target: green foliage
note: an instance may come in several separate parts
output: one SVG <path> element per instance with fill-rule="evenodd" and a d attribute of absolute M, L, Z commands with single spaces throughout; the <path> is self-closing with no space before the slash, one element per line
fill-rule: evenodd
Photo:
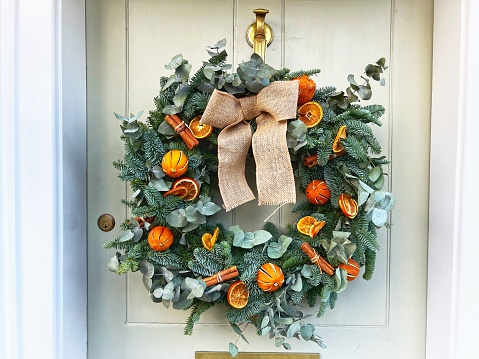
<path fill-rule="evenodd" d="M 161 89 L 154 101 L 156 109 L 150 112 L 146 122 L 139 121 L 140 113 L 126 117 L 116 114 L 121 123 L 125 152 L 124 158 L 113 163 L 121 179 L 129 183 L 134 195 L 121 202 L 131 210 L 132 219 L 124 221 L 121 227 L 123 234 L 105 244 L 105 248 L 114 248 L 125 253 L 117 253 L 109 261 L 107 268 L 120 274 L 140 270 L 152 300 L 177 309 L 191 309 L 184 332 L 190 336 L 201 315 L 216 303 L 224 303 L 227 307 L 225 315 L 236 334 L 245 339 L 240 323 L 254 324 L 258 335 L 269 335 L 278 347 L 291 348 L 284 340 L 294 337 L 324 345 L 311 324 L 305 323 L 300 303 L 304 299 L 311 306 L 316 306 L 318 316 L 322 316 L 328 308 L 334 308 L 339 292 L 345 289 L 345 271 L 337 269 L 332 277 L 312 263 L 301 247 L 303 242 L 309 243 L 320 256 L 328 260 L 334 268 L 351 257 L 365 268 L 364 279 L 371 280 L 379 247 L 376 230 L 387 221 L 387 213 L 394 204 L 394 195 L 381 191 L 386 173 L 382 167 L 390 162 L 383 156 L 379 156 L 381 146 L 370 125 L 382 126 L 379 119 L 386 111 L 381 105 L 360 106 L 359 102 L 372 96 L 371 81 L 382 81 L 381 74 L 386 68 L 384 59 L 367 66 L 361 83 L 357 83 L 353 75 L 348 76 L 349 87 L 343 92 L 331 86 L 317 88 L 312 99 L 323 107 L 323 119 L 316 127 L 308 128 L 300 120 L 289 119 L 286 138 L 291 162 L 298 187 L 302 192 L 312 180 L 325 180 L 330 192 L 330 200 L 318 206 L 300 198 L 291 210 L 299 217 L 309 216 L 326 223 L 314 237 L 300 233 L 294 223 L 286 225 L 285 235 L 273 223 L 266 223 L 263 230 L 247 232 L 238 227 L 227 228 L 210 217 L 221 208 L 210 200 L 210 191 L 218 182 L 218 128 L 191 151 L 165 120 L 165 115 L 177 113 L 186 122 L 203 113 L 214 89 L 228 92 L 239 97 L 258 92 L 273 81 L 287 81 L 304 74 L 310 76 L 319 73 L 318 69 L 294 71 L 287 69 L 274 70 L 255 54 L 232 73 L 224 50 L 225 40 L 221 40 L 207 50 L 211 57 L 190 77 L 191 65 L 179 54 L 165 67 L 173 72 L 160 80 Z M 164 175 L 160 164 L 165 153 L 174 149 L 183 150 L 188 157 L 189 165 L 185 177 L 193 178 L 201 184 L 199 197 L 189 202 L 176 195 L 165 195 L 175 179 Z M 274 293 L 265 292 L 258 287 L 256 279 L 259 268 L 267 262 L 280 266 L 286 278 L 283 286 Z M 169 227 L 174 235 L 173 245 L 163 252 L 152 251 L 147 240 L 151 228 L 159 225 Z M 228 306 L 226 294 L 231 283 L 239 279 L 244 281 L 249 291 L 249 302 L 243 309 L 236 309 Z M 215 274 L 235 265 L 240 275 L 230 281 L 207 287 L 201 279 Z M 341 193 L 346 193 L 359 202 L 358 214 L 354 219 L 346 218 L 337 203 Z M 346 137 L 339 140 L 346 153 L 333 154 L 332 147 L 340 126 L 346 126 Z M 216 242 L 209 250 L 203 247 L 202 235 L 214 233 L 218 227 Z M 302 161 L 317 154 L 317 164 L 307 167 Z M 148 222 L 138 221 L 134 217 L 148 218 Z M 257 128 L 253 120 L 252 131 Z"/>

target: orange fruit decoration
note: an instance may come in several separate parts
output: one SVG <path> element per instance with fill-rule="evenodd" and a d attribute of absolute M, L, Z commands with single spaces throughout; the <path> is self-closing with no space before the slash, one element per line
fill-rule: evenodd
<path fill-rule="evenodd" d="M 340 208 L 345 216 L 351 219 L 355 217 L 357 215 L 358 211 L 358 203 L 349 195 L 345 193 L 341 193 L 339 197 L 338 204 Z"/>
<path fill-rule="evenodd" d="M 347 280 L 350 281 L 354 280 L 358 275 L 360 270 L 360 266 L 359 265 L 354 259 L 350 258 L 348 261 L 348 264 L 341 263 L 339 264 L 339 268 L 346 270 L 347 274 Z"/>
<path fill-rule="evenodd" d="M 316 89 L 316 85 L 315 83 L 308 75 L 304 74 L 300 76 L 293 79 L 294 80 L 298 80 L 299 82 L 298 105 L 298 107 L 303 105 L 308 102 L 313 98 Z"/>
<path fill-rule="evenodd" d="M 281 287 L 284 282 L 284 275 L 280 267 L 272 263 L 266 263 L 261 266 L 257 273 L 257 283 L 260 289 L 264 291 L 271 292 L 275 291 Z"/>
<path fill-rule="evenodd" d="M 325 221 L 317 221 L 314 217 L 310 216 L 305 216 L 300 219 L 297 224 L 297 230 L 301 233 L 309 236 L 312 238 L 317 235 L 321 228 L 325 225 Z"/>
<path fill-rule="evenodd" d="M 185 177 L 177 180 L 172 184 L 172 188 L 168 191 L 163 194 L 163 196 L 175 195 L 187 201 L 190 201 L 198 197 L 200 190 L 198 183 L 192 178 Z"/>
<path fill-rule="evenodd" d="M 166 250 L 172 245 L 174 238 L 173 234 L 169 228 L 162 226 L 157 226 L 152 229 L 149 233 L 148 238 L 148 243 L 151 248 L 155 251 L 161 252 Z"/>
<path fill-rule="evenodd" d="M 330 198 L 330 191 L 325 181 L 323 180 L 312 180 L 307 186 L 305 192 L 306 197 L 308 200 L 310 202 L 317 205 L 321 204 L 325 204 Z"/>
<path fill-rule="evenodd" d="M 167 152 L 163 158 L 161 165 L 164 173 L 170 177 L 176 178 L 181 176 L 187 171 L 188 167 L 188 157 L 180 150 L 172 150 Z"/>
<path fill-rule="evenodd" d="M 189 127 L 193 135 L 198 139 L 202 139 L 206 138 L 212 134 L 213 128 L 211 125 L 205 124 L 200 122 L 201 116 L 197 116 L 190 121 Z"/>
<path fill-rule="evenodd" d="M 218 237 L 219 229 L 219 227 L 216 227 L 213 234 L 207 233 L 203 234 L 202 239 L 202 243 L 204 247 L 206 249 L 211 251 Z"/>
<path fill-rule="evenodd" d="M 307 128 L 311 128 L 314 127 L 320 123 L 323 117 L 323 110 L 320 104 L 316 102 L 307 102 L 298 109 L 298 119 L 305 123 Z"/>
<path fill-rule="evenodd" d="M 343 147 L 341 145 L 340 140 L 346 138 L 346 129 L 347 129 L 345 125 L 342 125 L 339 129 L 337 133 L 336 137 L 333 143 L 332 148 L 333 152 L 337 155 L 340 155 L 345 153 L 345 151 Z"/>
<path fill-rule="evenodd" d="M 227 294 L 227 301 L 233 308 L 238 309 L 244 308 L 247 305 L 249 296 L 249 291 L 245 282 L 239 280 L 233 283 L 230 287 Z"/>

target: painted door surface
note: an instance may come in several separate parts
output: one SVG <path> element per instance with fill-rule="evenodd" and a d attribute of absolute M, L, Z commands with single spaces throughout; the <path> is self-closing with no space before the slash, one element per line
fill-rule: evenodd
<path fill-rule="evenodd" d="M 425 358 L 425 345 L 428 164 L 432 1 L 396 0 L 332 1 L 169 0 L 88 0 L 87 4 L 88 160 L 89 237 L 88 242 L 88 358 L 194 358 L 194 351 L 225 351 L 230 341 L 234 342 L 237 337 L 226 323 L 220 306 L 205 314 L 192 337 L 183 336 L 183 327 L 189 312 L 176 311 L 151 302 L 138 274 L 118 276 L 108 271 L 106 264 L 115 251 L 102 249 L 103 244 L 119 235 L 119 225 L 111 232 L 101 232 L 95 224 L 99 215 L 110 212 L 120 224 L 128 213 L 119 200 L 128 196 L 128 188 L 118 178 L 111 162 L 124 157 L 118 122 L 112 112 L 125 114 L 154 109 L 153 100 L 159 90 L 159 77 L 170 73 L 163 68 L 175 54 L 182 53 L 196 69 L 207 56 L 205 47 L 223 38 L 227 39 L 226 49 L 234 68 L 252 54 L 245 40 L 245 31 L 254 18 L 252 10 L 261 6 L 270 10 L 265 20 L 273 29 L 274 39 L 266 54 L 266 61 L 275 68 L 305 69 L 319 68 L 323 71 L 314 79 L 318 85 L 335 85 L 342 90 L 348 86 L 346 78 L 349 73 L 361 75 L 366 65 L 384 56 L 392 66 L 386 73 L 387 84 L 384 88 L 374 83 L 372 103 L 381 103 L 387 108 L 382 127 L 375 129 L 386 156 L 391 159 L 387 188 L 396 194 L 397 204 L 391 216 L 392 228 L 381 230 L 380 246 L 374 279 L 368 282 L 361 279 L 351 282 L 348 290 L 340 295 L 336 308 L 319 319 L 312 319 L 329 348 L 320 352 L 322 358 Z M 259 207 L 252 201 L 220 217 L 226 225 L 237 223 L 248 230 L 261 229 L 264 220 L 277 208 L 272 206 Z M 277 352 L 273 342 L 250 331 L 246 333 L 251 345 L 238 341 L 240 351 Z M 269 219 L 282 227 L 295 220 L 285 205 Z M 319 352 L 316 345 L 292 340 L 293 352 Z M 254 168 L 248 166 L 248 179 L 254 182 Z"/>

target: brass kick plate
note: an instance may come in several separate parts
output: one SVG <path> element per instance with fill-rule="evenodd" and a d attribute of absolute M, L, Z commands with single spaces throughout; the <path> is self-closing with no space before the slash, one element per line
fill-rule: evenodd
<path fill-rule="evenodd" d="M 235 359 L 319 359 L 320 355 L 316 353 L 243 353 L 239 352 Z M 195 352 L 195 359 L 231 359 L 232 357 L 229 352 Z"/>

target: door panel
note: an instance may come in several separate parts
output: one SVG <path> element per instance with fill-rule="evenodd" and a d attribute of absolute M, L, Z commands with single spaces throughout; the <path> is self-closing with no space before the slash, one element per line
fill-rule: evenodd
<path fill-rule="evenodd" d="M 117 236 L 120 229 L 104 234 L 94 225 L 100 213 L 112 213 L 119 223 L 129 214 L 119 201 L 130 192 L 117 178 L 117 171 L 112 168 L 111 162 L 123 156 L 119 125 L 112 114 L 145 111 L 144 118 L 153 107 L 153 98 L 159 92 L 159 77 L 170 74 L 164 67 L 175 54 L 182 53 L 196 70 L 207 57 L 205 47 L 226 36 L 229 59 L 235 69 L 238 63 L 249 59 L 251 51 L 244 38 L 245 29 L 254 21 L 252 10 L 258 7 L 270 9 L 266 19 L 274 33 L 274 40 L 266 53 L 266 61 L 275 68 L 286 67 L 293 69 L 321 68 L 322 73 L 314 79 L 319 86 L 336 84 L 341 90 L 348 86 L 346 78 L 349 73 L 359 76 L 367 64 L 383 56 L 387 59 L 404 60 L 408 55 L 394 53 L 394 39 L 398 37 L 394 19 L 414 12 L 413 0 L 395 1 L 376 0 L 360 1 L 290 1 L 211 0 L 205 1 L 179 0 L 175 1 L 145 0 L 88 0 L 87 4 L 89 185 L 89 297 L 89 358 L 115 358 L 160 356 L 162 350 L 181 358 L 191 358 L 196 350 L 227 350 L 227 343 L 237 339 L 223 317 L 223 309 L 218 307 L 204 314 L 192 337 L 181 335 L 189 312 L 180 312 L 151 302 L 138 274 L 115 276 L 106 269 L 106 263 L 114 252 L 102 249 L 103 243 Z M 409 356 L 400 356 L 395 347 L 403 346 L 400 340 L 391 340 L 391 334 L 424 336 L 425 318 L 425 267 L 420 263 L 408 263 L 408 268 L 419 273 L 420 280 L 408 282 L 398 279 L 390 283 L 390 273 L 403 270 L 399 264 L 392 266 L 389 252 L 392 242 L 401 241 L 398 251 L 408 247 L 413 238 L 405 236 L 406 231 L 392 227 L 392 231 L 381 230 L 379 241 L 381 245 L 374 278 L 368 282 L 360 280 L 350 283 L 347 291 L 339 296 L 336 308 L 320 319 L 311 319 L 330 348 L 320 352 L 324 358 L 335 358 L 344 355 L 360 358 L 406 357 L 423 359 L 424 345 L 420 342 L 408 346 Z M 228 213 L 220 212 L 217 217 L 226 225 L 239 224 L 249 231 L 260 228 L 266 218 L 282 227 L 295 220 L 287 204 L 275 212 L 276 206 L 260 207 L 254 200 Z M 382 119 L 384 125 L 375 131 L 388 158 L 400 145 L 393 141 L 393 124 L 403 130 L 413 122 L 414 117 L 401 122 L 393 116 L 391 99 L 399 98 L 396 92 L 406 89 L 396 87 L 391 71 L 386 73 L 387 84 L 384 88 L 373 83 L 373 103 L 381 103 L 388 109 Z M 246 351 L 275 351 L 274 342 L 258 337 L 251 330 L 248 335 L 251 345 L 239 343 L 240 349 Z M 418 293 L 418 303 L 405 305 L 389 297 L 392 286 L 398 290 Z M 396 310 L 417 313 L 415 328 L 397 318 L 391 322 L 391 309 L 393 305 Z M 416 176 L 418 185 L 410 190 L 415 193 L 428 184 L 427 171 L 418 169 Z M 293 341 L 293 352 L 318 352 L 318 347 L 311 344 Z M 247 180 L 255 188 L 254 161 L 247 164 Z M 396 208 L 394 216 L 402 221 L 414 220 L 408 212 Z M 407 40 L 418 43 L 429 39 L 418 28 L 416 36 Z M 428 159 L 422 157 L 415 167 L 427 169 Z M 418 256 L 426 262 L 425 245 L 420 244 Z M 421 235 L 428 230 L 425 216 L 419 225 Z M 399 179 L 393 188 L 394 192 L 404 190 Z M 427 91 L 429 85 L 425 77 L 418 80 Z M 405 11 L 398 15 L 398 7 Z"/>

